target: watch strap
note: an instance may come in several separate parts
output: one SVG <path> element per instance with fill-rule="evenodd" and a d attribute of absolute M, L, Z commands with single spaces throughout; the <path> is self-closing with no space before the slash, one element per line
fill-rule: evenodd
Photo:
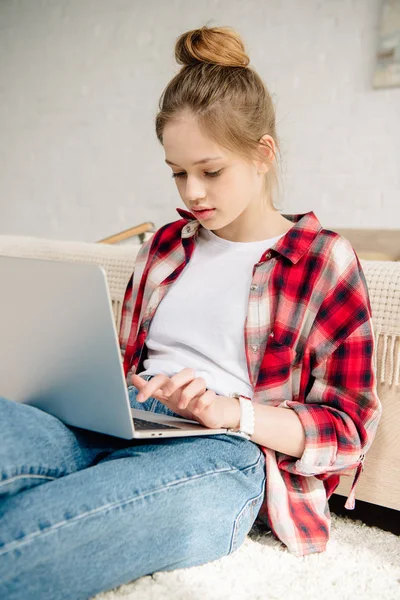
<path fill-rule="evenodd" d="M 245 396 L 241 394 L 236 393 L 232 393 L 231 396 L 232 397 L 239 399 L 240 405 L 240 423 L 239 428 L 236 432 L 243 435 L 249 440 L 254 433 L 255 421 L 255 416 L 253 403 L 250 397 Z"/>

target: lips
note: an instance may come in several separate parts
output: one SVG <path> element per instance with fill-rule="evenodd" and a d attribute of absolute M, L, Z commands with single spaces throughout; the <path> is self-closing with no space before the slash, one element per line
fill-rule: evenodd
<path fill-rule="evenodd" d="M 197 215 L 200 220 L 204 220 L 212 218 L 214 215 L 214 211 L 217 209 L 207 209 L 205 210 L 193 210 L 193 212 L 196 216 Z"/>

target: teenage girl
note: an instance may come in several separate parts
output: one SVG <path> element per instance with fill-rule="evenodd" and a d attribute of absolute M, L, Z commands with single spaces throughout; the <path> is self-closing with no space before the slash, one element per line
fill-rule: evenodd
<path fill-rule="evenodd" d="M 313 211 L 302 214 L 280 214 L 273 201 L 278 182 L 276 156 L 279 149 L 272 99 L 260 77 L 251 67 L 240 36 L 229 27 L 203 27 L 180 35 L 174 53 L 182 67 L 164 90 L 156 120 L 156 132 L 186 210 L 178 209 L 179 219 L 160 228 L 140 249 L 124 299 L 120 343 L 131 407 L 193 419 L 210 428 L 228 427 L 242 431 L 246 436 L 222 435 L 129 441 L 66 425 L 55 417 L 32 406 L 0 398 L 0 598 L 18 600 L 75 600 L 89 597 L 149 574 L 198 565 L 226 556 L 241 546 L 256 519 L 296 556 L 324 551 L 329 537 L 330 519 L 328 501 L 344 471 L 358 468 L 347 507 L 354 507 L 354 489 L 365 455 L 374 438 L 381 412 L 372 360 L 374 344 L 369 297 L 361 265 L 351 245 L 337 233 L 323 228 Z"/>

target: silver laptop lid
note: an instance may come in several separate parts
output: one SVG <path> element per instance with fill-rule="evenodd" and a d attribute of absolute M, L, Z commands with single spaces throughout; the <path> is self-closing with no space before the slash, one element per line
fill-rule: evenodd
<path fill-rule="evenodd" d="M 103 432 L 107 422 L 107 433 L 130 439 L 133 434 L 131 411 L 105 270 L 100 265 L 42 259 L 0 256 L 0 395 L 10 400 L 31 404 L 56 416 L 68 424 Z"/>

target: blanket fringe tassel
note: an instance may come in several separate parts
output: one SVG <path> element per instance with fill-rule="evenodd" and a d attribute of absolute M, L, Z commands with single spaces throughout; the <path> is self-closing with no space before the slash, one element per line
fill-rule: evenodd
<path fill-rule="evenodd" d="M 378 333 L 376 336 L 376 343 L 373 362 L 378 383 L 388 383 L 389 387 L 393 385 L 398 386 L 400 385 L 400 334 L 392 334 Z M 379 365 L 377 359 L 379 354 L 380 358 Z"/>

